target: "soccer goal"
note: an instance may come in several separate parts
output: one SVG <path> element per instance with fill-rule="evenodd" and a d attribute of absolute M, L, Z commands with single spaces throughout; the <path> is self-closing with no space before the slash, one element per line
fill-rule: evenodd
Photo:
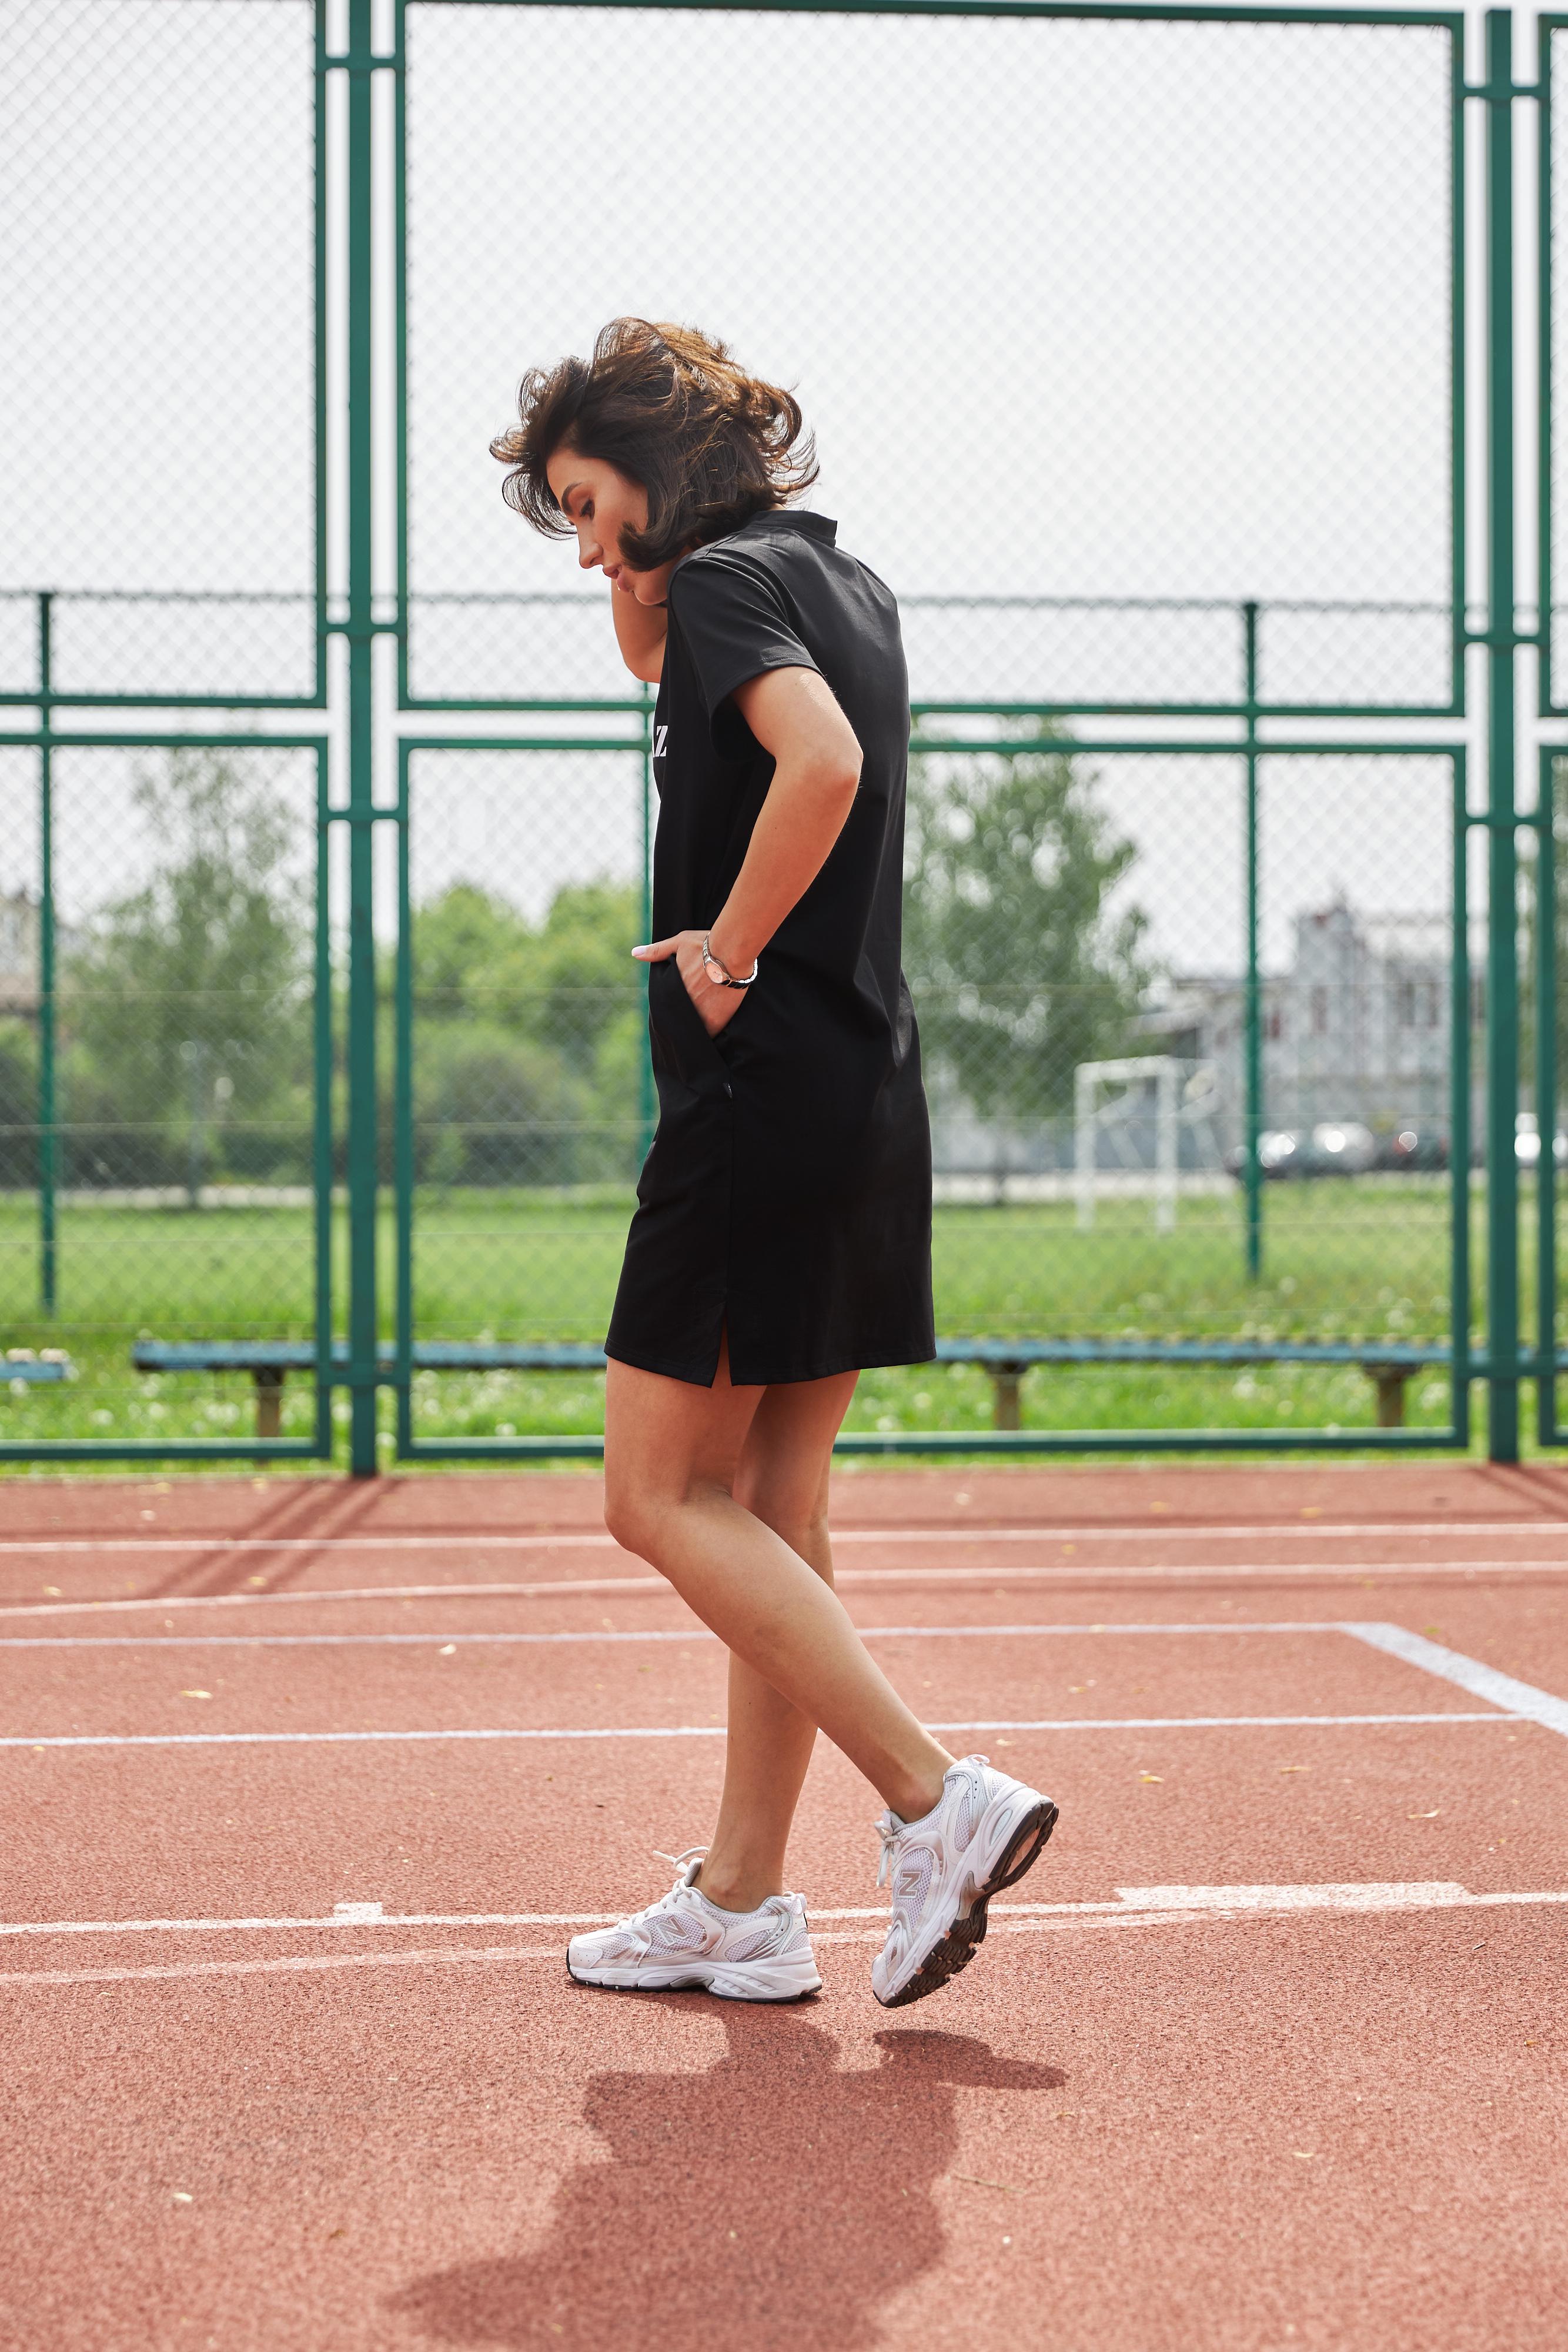
<path fill-rule="evenodd" d="M 1151 1055 L 1080 1064 L 1074 1072 L 1074 1117 L 1076 1223 L 1081 1230 L 1093 1228 L 1098 1191 L 1143 1192 L 1151 1174 L 1156 1231 L 1172 1231 L 1176 1223 L 1182 1127 L 1204 1127 L 1211 1137 L 1219 1105 L 1218 1073 L 1212 1064 L 1191 1064 L 1175 1056 Z M 1108 1136 L 1120 1166 L 1113 1170 L 1101 1169 L 1101 1140 Z M 1153 1097 L 1154 1159 L 1151 1171 L 1140 1127 L 1145 1130 Z"/>

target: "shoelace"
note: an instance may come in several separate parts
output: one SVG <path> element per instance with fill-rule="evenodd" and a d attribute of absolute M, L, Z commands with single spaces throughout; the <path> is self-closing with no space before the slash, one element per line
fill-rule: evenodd
<path fill-rule="evenodd" d="M 887 1881 L 895 1848 L 904 1830 L 904 1824 L 896 1822 L 891 1812 L 881 1817 L 876 1825 L 882 1842 L 876 1883 L 879 1889 Z"/>
<path fill-rule="evenodd" d="M 669 1854 L 659 1849 L 651 1850 L 657 1858 L 666 1862 L 678 1870 L 683 1870 L 691 1861 L 706 1857 L 707 1849 L 704 1845 L 688 1849 L 679 1854 Z"/>
<path fill-rule="evenodd" d="M 695 1847 L 677 1855 L 668 1854 L 658 1849 L 652 1850 L 657 1857 L 669 1863 L 676 1869 L 676 1880 L 665 1895 L 636 1914 L 629 1915 L 620 1925 L 626 1926 L 636 1920 L 645 1919 L 656 1914 L 668 1912 L 677 1907 L 677 1898 L 689 1891 L 685 1883 L 685 1873 L 687 1865 L 694 1860 L 706 1855 L 706 1847 Z"/>

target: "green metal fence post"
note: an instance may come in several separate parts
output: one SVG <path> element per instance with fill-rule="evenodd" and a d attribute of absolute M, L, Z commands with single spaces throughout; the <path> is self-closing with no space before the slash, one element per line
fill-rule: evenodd
<path fill-rule="evenodd" d="M 414 1331 L 413 1241 L 415 1147 L 413 1125 L 413 989 L 410 818 L 413 742 L 404 737 L 398 743 L 397 859 L 397 932 L 394 973 L 394 1086 L 393 1089 L 395 1234 L 395 1409 L 398 1454 L 405 1458 L 413 1445 L 412 1355 Z"/>
<path fill-rule="evenodd" d="M 1556 1356 L 1557 1344 L 1556 1155 L 1558 1041 L 1557 1020 L 1555 835 L 1556 760 L 1550 749 L 1538 753 L 1536 901 L 1536 1113 L 1541 1146 L 1537 1182 L 1537 1331 L 1542 1376 L 1537 1391 L 1537 1444 L 1549 1446 L 1563 1443 L 1557 1423 Z M 1554 27 L 1543 17 L 1537 26 L 1537 119 L 1536 324 L 1537 711 L 1546 715 L 1555 701 L 1552 620 L 1554 499 L 1553 492 L 1554 287 L 1552 60 Z"/>
<path fill-rule="evenodd" d="M 1244 634 L 1246 759 L 1245 764 L 1246 952 L 1244 1073 L 1245 1100 L 1244 1160 L 1247 1277 L 1254 1283 L 1260 1278 L 1262 1261 L 1262 1171 L 1260 1150 L 1263 1124 L 1262 1013 L 1260 967 L 1257 717 L 1258 713 L 1258 604 L 1251 600 L 1243 605 Z"/>
<path fill-rule="evenodd" d="M 1535 1097 L 1539 1154 L 1536 1169 L 1537 1228 L 1536 1309 L 1538 1360 L 1541 1373 L 1537 1392 L 1537 1442 L 1544 1445 L 1557 1442 L 1556 1387 L 1556 1169 L 1557 1085 L 1555 894 L 1555 760 L 1548 753 L 1541 758 L 1537 815 L 1535 917 Z"/>
<path fill-rule="evenodd" d="M 57 1306 L 57 1240 L 58 1134 L 57 1130 L 56 946 L 53 834 L 52 714 L 52 594 L 46 591 L 38 596 L 38 637 L 40 728 L 39 758 L 39 814 L 38 1065 L 37 1068 L 39 1221 L 39 1286 L 41 1312 L 52 1319 Z"/>
<path fill-rule="evenodd" d="M 330 891 L 330 755 L 325 741 L 316 754 L 316 856 L 312 1028 L 313 1076 L 312 1152 L 314 1278 L 313 1282 L 316 1357 L 314 1444 L 318 1454 L 329 1457 L 332 1450 L 333 1249 L 333 1082 L 334 1022 Z"/>
<path fill-rule="evenodd" d="M 1468 851 L 1469 836 L 1469 759 L 1462 746 L 1454 752 L 1452 767 L 1452 944 L 1450 960 L 1449 1181 L 1450 1306 L 1450 1419 L 1457 1444 L 1468 1448 L 1470 1436 L 1471 1244 L 1471 1032 Z"/>
<path fill-rule="evenodd" d="M 1518 1185 L 1515 1144 L 1518 1087 L 1518 982 L 1516 955 L 1515 604 L 1513 397 L 1512 12 L 1494 8 L 1486 14 L 1488 590 L 1488 800 L 1487 1118 L 1489 1454 L 1492 1461 L 1515 1462 L 1519 1452 Z"/>
<path fill-rule="evenodd" d="M 348 134 L 348 553 L 350 923 L 348 1074 L 349 1335 L 351 1474 L 373 1475 L 377 1467 L 377 1247 L 379 1123 L 376 1082 L 376 975 L 373 923 L 373 868 L 372 378 L 372 0 L 350 0 Z"/>

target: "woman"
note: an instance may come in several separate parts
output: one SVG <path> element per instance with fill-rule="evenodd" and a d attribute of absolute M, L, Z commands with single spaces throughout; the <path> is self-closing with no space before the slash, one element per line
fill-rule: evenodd
<path fill-rule="evenodd" d="M 784 1892 L 784 1850 L 819 1726 L 883 1796 L 882 1880 L 892 1873 L 893 1927 L 872 1971 L 874 1997 L 892 2007 L 936 1991 L 984 1938 L 988 1899 L 1027 1870 L 1051 1831 L 1056 1807 L 975 1756 L 956 1761 L 923 1728 L 871 1658 L 833 1591 L 827 1514 L 831 1452 L 862 1368 L 931 1359 L 930 1142 L 913 1010 L 898 961 L 908 688 L 894 599 L 817 514 L 783 511 L 817 474 L 794 398 L 744 374 L 723 346 L 690 330 L 623 318 L 601 331 L 592 354 L 524 377 L 518 425 L 496 441 L 508 501 L 542 532 L 577 537 L 580 566 L 608 575 L 617 641 L 631 673 L 657 688 L 653 769 L 661 803 L 653 864 L 649 1024 L 660 1108 L 606 1344 L 606 1519 L 613 1536 L 661 1571 L 730 1652 L 726 1780 L 712 1843 L 682 1857 L 671 1894 L 615 1928 L 572 1938 L 568 1967 L 581 1983 L 647 1988 L 695 1984 L 729 1998 L 781 2000 L 819 1989 L 802 1897 Z"/>

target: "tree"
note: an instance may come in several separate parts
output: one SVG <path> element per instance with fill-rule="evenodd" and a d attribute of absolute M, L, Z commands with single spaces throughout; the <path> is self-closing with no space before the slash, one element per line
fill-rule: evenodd
<path fill-rule="evenodd" d="M 1135 860 L 1134 844 L 1117 835 L 1093 797 L 1092 779 L 1065 748 L 1063 730 L 1033 726 L 1014 750 L 917 757 L 912 763 L 907 834 L 904 952 L 927 1054 L 986 1118 L 1039 1119 L 1071 1108 L 1075 1066 L 1124 1051 L 1126 1032 L 1153 975 L 1143 948 L 1147 919 L 1135 908 L 1112 915 L 1105 901 Z"/>
<path fill-rule="evenodd" d="M 641 974 L 630 953 L 638 938 L 639 894 L 632 886 L 600 880 L 563 885 L 553 897 L 542 924 L 537 927 L 507 901 L 470 883 L 455 884 L 414 911 L 413 967 L 416 1013 L 439 1020 L 464 1017 L 497 1021 L 556 1050 L 580 1074 L 591 1073 L 606 1029 L 641 1003 Z"/>
<path fill-rule="evenodd" d="M 418 1164 L 421 1173 L 449 1182 L 563 1182 L 625 1178 L 636 1165 L 639 1061 L 645 1052 L 643 979 L 630 952 L 638 937 L 640 896 L 635 887 L 604 879 L 562 885 L 537 926 L 507 900 L 471 883 L 455 883 L 414 911 L 413 944 Z"/>
<path fill-rule="evenodd" d="M 441 1184 L 518 1185 L 570 1182 L 578 1173 L 578 1139 L 584 1114 L 581 1088 L 573 1086 L 557 1055 L 495 1023 L 464 1022 L 416 1029 L 414 1102 L 416 1177 Z"/>
<path fill-rule="evenodd" d="M 132 801 L 158 850 L 147 880 L 90 918 L 84 944 L 64 962 L 60 999 L 67 1053 L 63 1109 L 74 1131 L 72 1155 L 102 1177 L 131 1181 L 179 1171 L 195 1187 L 224 1159 L 249 1172 L 274 1173 L 281 1161 L 301 1173 L 311 1078 L 309 1024 L 312 911 L 296 818 L 277 796 L 273 764 L 245 750 L 179 747 L 134 774 Z"/>
<path fill-rule="evenodd" d="M 36 1039 L 21 1020 L 0 1022 L 0 1187 L 30 1187 L 38 1181 L 38 1083 Z"/>

